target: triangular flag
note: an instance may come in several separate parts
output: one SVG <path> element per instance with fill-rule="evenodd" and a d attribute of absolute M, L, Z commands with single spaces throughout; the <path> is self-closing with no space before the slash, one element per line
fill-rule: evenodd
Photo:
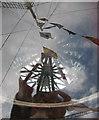
<path fill-rule="evenodd" d="M 90 40 L 94 43 L 98 45 L 99 47 L 99 39 L 93 37 L 85 36 L 81 36 L 83 37 Z"/>
<path fill-rule="evenodd" d="M 44 29 L 49 29 L 57 26 L 54 25 L 52 26 L 51 26 L 43 28 Z"/>
<path fill-rule="evenodd" d="M 49 20 L 46 18 L 41 18 L 38 20 L 47 21 Z"/>
<path fill-rule="evenodd" d="M 34 19 L 36 20 L 36 16 L 32 8 L 31 4 L 28 0 L 24 0 L 27 7 L 30 11 Z"/>
<path fill-rule="evenodd" d="M 49 23 L 56 26 L 60 29 L 64 26 L 63 25 L 55 23 Z"/>
<path fill-rule="evenodd" d="M 46 23 L 38 22 L 37 26 L 38 25 L 40 27 L 41 27 Z"/>
<path fill-rule="evenodd" d="M 58 67 L 59 73 L 60 73 L 62 78 L 66 80 L 66 76 L 65 75 L 60 67 Z"/>
<path fill-rule="evenodd" d="M 36 21 L 38 27 L 39 26 L 41 30 L 42 32 L 43 30 L 43 28 L 42 28 L 45 23 Z"/>
<path fill-rule="evenodd" d="M 52 39 L 51 33 L 47 32 L 39 32 L 41 37 L 43 37 L 47 39 L 51 38 Z"/>
<path fill-rule="evenodd" d="M 62 29 L 66 30 L 69 34 L 75 35 L 77 34 L 65 28 Z"/>
<path fill-rule="evenodd" d="M 50 49 L 47 48 L 43 46 L 43 50 L 45 54 L 46 53 L 53 57 L 53 58 L 57 59 L 58 58 L 57 53 L 56 53 Z"/>
<path fill-rule="evenodd" d="M 32 7 L 30 2 L 28 0 L 24 0 L 25 3 L 27 8 L 28 8 L 28 9 Z"/>

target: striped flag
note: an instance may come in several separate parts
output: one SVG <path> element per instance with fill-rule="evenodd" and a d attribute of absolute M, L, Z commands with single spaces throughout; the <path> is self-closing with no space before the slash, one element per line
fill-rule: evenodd
<path fill-rule="evenodd" d="M 49 23 L 53 25 L 54 25 L 60 29 L 64 26 L 63 25 L 55 23 Z"/>
<path fill-rule="evenodd" d="M 28 8 L 32 8 L 31 4 L 28 0 L 24 0 L 25 3 Z"/>
<path fill-rule="evenodd" d="M 83 37 L 90 40 L 94 43 L 99 46 L 99 39 L 93 37 L 85 36 L 81 36 Z"/>
<path fill-rule="evenodd" d="M 65 28 L 62 28 L 70 34 L 75 35 L 77 34 Z"/>

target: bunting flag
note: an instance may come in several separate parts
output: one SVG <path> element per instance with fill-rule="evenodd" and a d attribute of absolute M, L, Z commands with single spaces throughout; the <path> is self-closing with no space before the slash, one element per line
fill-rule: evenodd
<path fill-rule="evenodd" d="M 46 18 L 41 18 L 38 20 L 47 21 L 49 20 Z"/>
<path fill-rule="evenodd" d="M 33 10 L 30 2 L 27 1 L 29 0 L 24 0 L 27 7 L 30 11 L 34 19 L 36 20 L 36 16 Z"/>
<path fill-rule="evenodd" d="M 58 58 L 57 53 L 56 53 L 50 49 L 47 48 L 43 46 L 43 50 L 45 54 L 46 53 L 56 59 Z"/>
<path fill-rule="evenodd" d="M 24 0 L 25 4 L 26 4 L 27 8 L 31 8 L 32 7 L 30 2 L 28 0 Z"/>
<path fill-rule="evenodd" d="M 54 25 L 52 26 L 51 26 L 43 28 L 44 29 L 49 29 L 57 26 Z"/>
<path fill-rule="evenodd" d="M 24 0 L 27 7 L 30 11 L 32 15 L 36 22 L 37 26 L 39 26 L 41 30 L 42 31 L 43 31 L 42 26 L 46 23 L 38 22 L 38 21 L 36 16 L 32 8 L 31 3 L 26 0 Z M 44 20 L 44 18 L 41 19 Z M 45 20 L 47 20 L 46 17 Z"/>
<path fill-rule="evenodd" d="M 45 23 L 36 21 L 38 27 L 39 26 L 41 30 L 42 32 L 43 30 L 43 28 L 42 28 Z"/>
<path fill-rule="evenodd" d="M 70 36 L 70 34 L 75 35 L 78 33 L 76 33 L 65 28 L 64 29 L 63 26 L 63 25 L 55 23 L 49 23 L 53 25 L 54 26 L 51 26 L 43 28 L 44 29 L 50 29 L 54 27 L 58 27 L 60 29 L 63 28 L 63 31 L 64 30 L 68 32 L 69 34 Z M 94 43 L 99 46 L 99 39 L 92 37 L 80 35 L 80 36 L 85 38 L 88 39 Z M 46 38 L 47 39 L 52 38 L 51 35 L 51 33 L 40 33 L 40 36 Z M 42 24 L 38 25 L 41 29 L 42 31 L 42 26 L 46 23 L 40 23 Z M 45 18 L 40 18 L 43 19 Z M 78 35 L 79 35 L 80 34 L 78 34 Z"/>
<path fill-rule="evenodd" d="M 75 35 L 77 34 L 65 28 L 62 28 L 70 34 Z"/>
<path fill-rule="evenodd" d="M 59 73 L 60 73 L 62 78 L 66 80 L 66 77 L 62 70 L 62 68 L 58 67 Z"/>
<path fill-rule="evenodd" d="M 39 26 L 42 32 L 44 28 L 45 29 L 49 29 L 54 27 L 58 27 L 60 30 L 62 28 L 70 34 L 75 35 L 78 33 L 76 33 L 71 31 L 65 28 L 63 28 L 63 25 L 55 23 L 49 23 L 53 25 L 54 26 L 50 26 L 48 27 L 42 28 L 45 23 L 42 23 L 41 21 L 41 23 L 37 21 L 36 16 L 32 9 L 31 3 L 26 0 L 24 0 L 27 7 L 30 11 L 37 24 L 37 26 Z M 85 38 L 88 39 L 94 43 L 99 46 L 99 39 L 92 37 L 80 35 L 80 36 Z M 40 36 L 46 38 L 47 39 L 52 38 L 51 35 L 51 33 L 44 33 L 40 32 Z M 49 20 L 46 18 L 41 18 L 38 20 L 47 21 Z M 78 34 L 78 35 L 79 35 L 80 34 Z"/>
<path fill-rule="evenodd" d="M 85 38 L 88 39 L 94 43 L 99 46 L 99 39 L 92 37 L 80 35 L 80 36 Z M 62 29 L 66 30 L 69 34 L 76 35 L 77 33 L 75 33 L 65 28 Z M 78 35 L 79 35 L 80 34 L 78 34 Z"/>
<path fill-rule="evenodd" d="M 39 32 L 41 37 L 48 39 L 51 38 L 52 39 L 51 33 L 47 32 Z"/>
<path fill-rule="evenodd" d="M 94 43 L 98 45 L 99 47 L 99 39 L 93 37 L 85 36 L 80 36 L 90 40 Z"/>
<path fill-rule="evenodd" d="M 44 24 L 46 24 L 42 22 L 38 22 L 37 24 L 39 27 L 43 27 Z"/>
<path fill-rule="evenodd" d="M 55 23 L 49 23 L 56 26 L 60 29 L 64 26 L 63 25 Z"/>

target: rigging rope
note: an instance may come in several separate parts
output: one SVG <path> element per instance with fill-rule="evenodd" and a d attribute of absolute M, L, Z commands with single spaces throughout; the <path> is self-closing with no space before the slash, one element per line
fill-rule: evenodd
<path fill-rule="evenodd" d="M 51 18 L 51 17 L 54 13 L 56 10 L 58 6 L 58 2 L 55 8 L 51 14 L 50 14 L 49 18 Z"/>
<path fill-rule="evenodd" d="M 91 8 L 87 9 L 77 10 L 72 11 L 68 11 L 64 13 L 56 13 L 52 15 L 57 15 L 62 14 L 60 15 L 64 14 L 67 14 L 75 12 L 81 12 L 91 10 L 95 9 L 99 9 L 99 8 Z"/>
<path fill-rule="evenodd" d="M 37 16 L 37 18 L 39 18 L 38 15 L 39 17 L 37 9 L 39 4 L 37 5 L 34 4 L 35 12 Z"/>
<path fill-rule="evenodd" d="M 53 14 L 56 10 L 59 4 L 57 2 L 57 4 L 52 13 L 49 15 L 48 19 L 49 20 L 45 22 L 44 26 L 46 26 L 46 25 L 51 17 L 52 17 Z"/>
<path fill-rule="evenodd" d="M 9 98 L 3 97 L 0 96 L 0 101 L 5 102 L 12 103 L 16 105 L 19 105 L 29 107 L 45 108 L 52 108 L 67 107 L 72 107 L 74 106 L 72 105 L 76 105 L 76 106 L 73 107 L 76 107 L 83 109 L 83 108 L 89 111 L 99 112 L 99 110 L 96 108 L 89 108 L 85 106 L 84 108 L 84 106 L 80 106 L 79 104 L 89 101 L 94 100 L 92 99 L 97 99 L 99 95 L 99 92 L 95 93 L 89 96 L 82 98 L 78 100 L 71 101 L 67 102 L 53 103 L 36 103 L 26 102 L 14 99 L 14 102 L 13 99 Z M 78 107 L 77 105 L 78 104 Z"/>
<path fill-rule="evenodd" d="M 52 6 L 52 2 L 51 2 L 48 12 L 47 18 L 48 17 Z"/>
<path fill-rule="evenodd" d="M 0 50 L 3 48 L 5 44 L 8 40 L 12 33 L 15 29 L 16 27 L 22 19 L 26 13 L 28 11 L 26 10 L 25 12 L 18 21 L 10 33 L 7 37 L 6 39 L 2 45 L 2 48 L 1 46 Z"/>
<path fill-rule="evenodd" d="M 17 52 L 10 65 L 10 66 L 7 71 L 0 85 L 1 86 L 5 79 L 12 65 L 18 54 L 22 46 L 28 35 L 31 29 L 32 28 L 30 28 L 27 33 L 20 46 Z"/>
<path fill-rule="evenodd" d="M 82 111 L 84 112 L 79 112 L 72 114 L 66 116 L 66 118 L 73 118 L 82 116 L 87 115 L 93 112 L 94 111 Z"/>
<path fill-rule="evenodd" d="M 58 15 L 58 14 L 68 14 L 73 12 L 78 12 L 78 11 L 87 11 L 87 10 L 97 9 L 97 8 L 90 8 L 91 9 L 75 10 L 75 11 L 69 11 L 65 13 L 57 13 L 55 14 L 53 13 L 53 17 L 54 15 Z M 13 15 L 16 15 L 15 17 L 19 18 L 15 12 L 12 11 L 9 9 L 8 10 L 11 11 L 12 13 L 14 13 Z M 24 22 L 27 23 L 31 25 L 31 23 L 27 22 L 26 20 L 23 20 Z M 10 33 L 5 33 L 0 35 L 1 36 L 2 35 L 10 34 Z M 34 27 L 36 27 L 37 29 L 40 29 L 38 27 L 34 25 Z M 34 7 L 36 6 L 36 7 L 38 7 L 38 5 L 37 6 L 35 4 Z M 27 31 L 27 30 L 22 30 L 22 33 L 23 31 Z M 15 33 L 15 32 L 13 32 L 11 34 Z M 51 8 L 51 5 L 50 5 L 50 8 Z M 18 31 L 18 32 L 21 32 L 21 31 Z M 38 4 L 41 5 L 41 4 Z M 50 12 L 50 9 L 49 9 Z M 48 13 L 50 13 L 48 12 Z M 43 4 L 43 3 L 42 3 Z M 51 4 L 52 4 L 52 3 Z M 36 9 L 37 9 L 37 8 Z M 36 11 L 37 11 L 37 10 Z M 49 22 L 48 22 L 49 23 Z M 46 23 L 45 23 L 46 24 Z"/>
<path fill-rule="evenodd" d="M 15 31 L 12 33 L 11 34 L 14 34 L 20 32 L 20 33 L 23 32 L 30 30 L 29 29 L 25 29 L 23 30 Z M 0 36 L 5 35 L 7 35 L 11 33 L 4 33 L 0 35 Z M 34 32 L 35 28 L 34 31 L 33 28 L 30 29 L 33 30 Z M 36 29 L 40 29 L 38 28 L 36 27 Z M 34 26 L 33 25 L 33 27 L 34 27 Z"/>
<path fill-rule="evenodd" d="M 13 11 L 9 9 L 6 10 L 10 10 L 8 11 L 12 12 L 13 15 L 19 19 L 18 15 L 16 15 L 18 14 Z M 23 19 L 22 21 L 29 24 L 30 25 L 33 23 L 28 23 L 30 22 Z M 35 24 L 34 26 L 36 27 Z"/>

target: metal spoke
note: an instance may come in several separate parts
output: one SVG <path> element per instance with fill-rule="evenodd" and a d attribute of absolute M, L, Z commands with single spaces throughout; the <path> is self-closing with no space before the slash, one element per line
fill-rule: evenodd
<path fill-rule="evenodd" d="M 26 73 L 31 72 L 29 70 L 27 71 L 20 71 L 20 73 Z"/>
<path fill-rule="evenodd" d="M 35 76 L 31 76 L 31 78 L 34 78 L 40 75 L 40 73 L 36 75 L 35 73 Z"/>
<path fill-rule="evenodd" d="M 27 76 L 21 75 L 21 77 L 25 77 Z"/>
<path fill-rule="evenodd" d="M 44 82 L 46 82 L 43 80 L 47 77 L 45 75 L 42 81 L 41 91 L 42 91 Z"/>
<path fill-rule="evenodd" d="M 53 73 L 54 78 L 61 79 L 61 77 L 58 77 L 54 74 Z"/>
<path fill-rule="evenodd" d="M 49 76 L 47 76 L 48 80 L 48 83 L 49 91 L 51 91 L 50 86 L 50 81 Z"/>

